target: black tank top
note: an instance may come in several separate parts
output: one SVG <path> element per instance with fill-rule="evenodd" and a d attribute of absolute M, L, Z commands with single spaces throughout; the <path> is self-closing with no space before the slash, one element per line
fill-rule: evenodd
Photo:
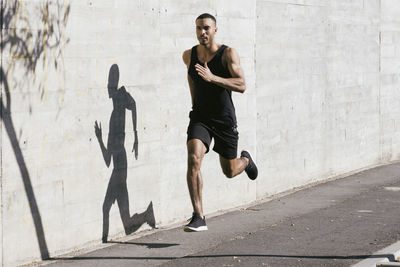
<path fill-rule="evenodd" d="M 203 66 L 205 65 L 198 60 L 197 50 L 197 46 L 193 46 L 191 53 L 191 59 L 188 73 L 193 81 L 194 83 L 194 101 L 192 109 L 189 116 L 190 116 L 191 121 L 204 123 L 221 128 L 225 128 L 236 127 L 236 121 L 235 110 L 231 96 L 232 92 L 212 83 L 204 81 L 198 74 L 195 68 L 197 63 Z M 215 55 L 207 64 L 211 72 L 215 75 L 224 78 L 231 78 L 229 71 L 222 63 L 222 55 L 227 46 L 223 45 L 217 50 Z"/>

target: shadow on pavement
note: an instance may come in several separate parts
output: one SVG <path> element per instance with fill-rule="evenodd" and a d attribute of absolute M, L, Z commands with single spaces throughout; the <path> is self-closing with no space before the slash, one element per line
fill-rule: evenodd
<path fill-rule="evenodd" d="M 181 244 L 171 243 L 145 243 L 127 242 L 109 241 L 107 242 L 110 243 L 132 245 L 145 246 L 150 249 L 155 248 L 163 248 L 175 246 L 179 246 Z"/>
<path fill-rule="evenodd" d="M 359 260 L 370 258 L 387 258 L 391 261 L 395 260 L 392 254 L 363 255 L 350 255 L 346 256 L 334 255 L 317 255 L 313 256 L 299 255 L 294 255 L 264 254 L 231 254 L 229 255 L 226 254 L 222 255 L 193 255 L 181 257 L 118 257 L 114 256 L 110 257 L 90 257 L 92 256 L 84 257 L 85 256 L 70 258 L 52 258 L 48 260 L 72 260 L 70 261 L 79 260 L 134 260 L 167 260 L 188 259 L 211 258 L 237 257 L 243 257 L 276 258 L 288 258 L 311 259 L 339 259 L 343 260 L 350 259 L 361 259 Z M 137 243 L 140 244 L 147 244 L 145 243 Z"/>

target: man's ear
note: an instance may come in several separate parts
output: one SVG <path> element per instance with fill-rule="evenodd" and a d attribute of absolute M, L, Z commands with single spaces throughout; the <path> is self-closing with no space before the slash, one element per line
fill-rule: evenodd
<path fill-rule="evenodd" d="M 215 33 L 217 33 L 218 29 L 218 27 L 215 27 Z"/>

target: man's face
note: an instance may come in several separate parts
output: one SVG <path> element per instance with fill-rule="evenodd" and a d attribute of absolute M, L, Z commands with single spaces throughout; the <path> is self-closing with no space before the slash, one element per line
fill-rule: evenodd
<path fill-rule="evenodd" d="M 217 28 L 214 21 L 210 18 L 207 18 L 203 19 L 197 19 L 196 22 L 196 32 L 197 38 L 199 41 L 200 45 L 206 45 L 213 42 L 215 33 L 217 32 Z"/>

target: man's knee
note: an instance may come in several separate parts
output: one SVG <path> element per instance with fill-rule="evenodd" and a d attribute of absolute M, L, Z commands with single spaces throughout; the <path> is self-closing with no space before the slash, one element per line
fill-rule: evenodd
<path fill-rule="evenodd" d="M 203 157 L 199 154 L 193 153 L 189 153 L 188 156 L 188 167 L 191 169 L 200 169 L 202 158 Z"/>
<path fill-rule="evenodd" d="M 236 175 L 235 172 L 235 160 L 230 160 L 225 158 L 221 156 L 220 157 L 220 163 L 222 170 L 224 174 L 227 178 L 232 178 Z"/>
<path fill-rule="evenodd" d="M 222 168 L 224 175 L 228 178 L 233 178 L 234 176 L 234 171 L 232 167 L 233 166 L 228 165 L 224 165 Z"/>
<path fill-rule="evenodd" d="M 200 140 L 196 139 L 191 139 L 193 140 L 189 140 L 187 145 L 188 151 L 188 165 L 189 169 L 194 169 L 199 170 L 201 165 L 202 160 L 206 151 L 206 148 L 204 144 Z"/>

